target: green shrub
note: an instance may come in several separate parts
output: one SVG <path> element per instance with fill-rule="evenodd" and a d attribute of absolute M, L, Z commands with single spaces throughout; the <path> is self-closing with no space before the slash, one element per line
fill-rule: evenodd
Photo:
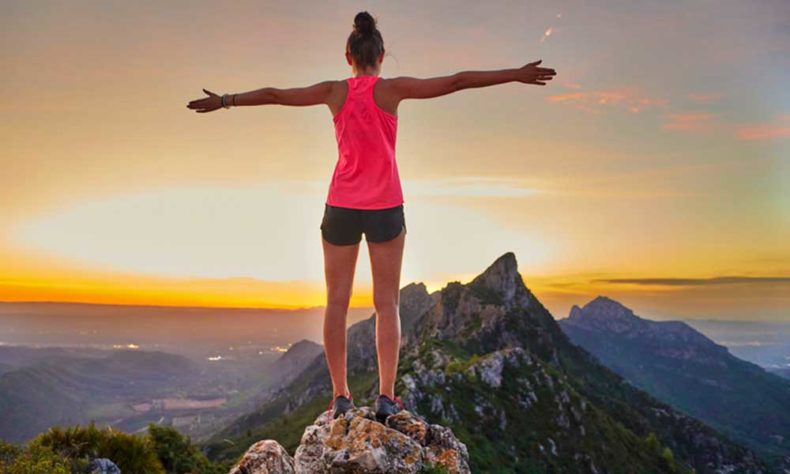
<path fill-rule="evenodd" d="M 474 352 L 468 359 L 454 359 L 447 364 L 445 368 L 445 372 L 448 376 L 458 372 L 463 372 L 471 366 L 479 362 L 483 358 Z"/>
<path fill-rule="evenodd" d="M 189 437 L 183 435 L 171 426 L 163 426 L 149 423 L 148 432 L 145 436 L 128 434 L 109 427 L 98 429 L 93 422 L 86 426 L 75 425 L 64 428 L 56 426 L 37 436 L 24 447 L 19 447 L 0 440 L 0 474 L 69 474 L 75 472 L 84 472 L 93 458 L 107 458 L 114 462 L 124 474 L 226 474 L 230 467 L 221 463 L 213 463 L 194 445 Z"/>
<path fill-rule="evenodd" d="M 13 460 L 22 452 L 22 448 L 12 444 L 8 443 L 0 438 L 0 467 L 6 465 L 10 465 Z"/>
<path fill-rule="evenodd" d="M 19 452 L 9 464 L 0 459 L 0 472 L 7 474 L 71 474 L 72 471 L 70 462 L 65 458 L 57 454 L 49 447 L 34 443 L 26 449 Z"/>
<path fill-rule="evenodd" d="M 221 466 L 210 462 L 203 453 L 198 450 L 189 437 L 183 435 L 173 427 L 148 423 L 148 433 L 159 460 L 168 474 L 224 474 L 228 471 Z"/>
<path fill-rule="evenodd" d="M 94 458 L 107 458 L 113 461 L 124 474 L 166 474 L 164 469 L 155 452 L 151 438 L 128 434 L 109 427 L 98 429 L 93 422 L 86 426 L 75 425 L 66 428 L 54 427 L 36 437 L 31 443 L 49 447 L 56 453 L 75 462 L 85 462 Z"/>

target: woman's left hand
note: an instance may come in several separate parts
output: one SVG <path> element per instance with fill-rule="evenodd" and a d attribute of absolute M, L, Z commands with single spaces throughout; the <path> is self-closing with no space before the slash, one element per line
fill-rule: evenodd
<path fill-rule="evenodd" d="M 528 64 L 518 69 L 518 81 L 527 84 L 546 85 L 546 81 L 551 80 L 556 75 L 556 71 L 552 68 L 538 67 L 537 65 L 541 63 L 542 59 Z"/>
<path fill-rule="evenodd" d="M 204 88 L 203 91 L 210 96 L 209 97 L 193 100 L 188 103 L 187 107 L 191 109 L 196 109 L 196 112 L 200 113 L 213 111 L 222 108 L 221 100 L 221 96 L 210 91 Z"/>

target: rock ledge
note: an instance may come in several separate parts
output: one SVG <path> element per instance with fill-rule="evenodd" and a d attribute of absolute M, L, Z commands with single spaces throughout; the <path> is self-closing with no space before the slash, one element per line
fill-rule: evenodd
<path fill-rule="evenodd" d="M 405 410 L 388 417 L 384 424 L 376 421 L 373 409 L 366 406 L 354 408 L 336 419 L 331 419 L 331 411 L 324 411 L 303 433 L 300 444 L 293 457 L 275 440 L 262 440 L 252 445 L 237 464 L 231 470 L 229 474 L 342 473 L 418 473 L 422 469 L 432 465 L 444 467 L 451 474 L 465 474 L 471 472 L 468 465 L 469 456 L 466 445 L 457 439 L 449 428 L 436 424 L 429 424 L 421 417 Z"/>

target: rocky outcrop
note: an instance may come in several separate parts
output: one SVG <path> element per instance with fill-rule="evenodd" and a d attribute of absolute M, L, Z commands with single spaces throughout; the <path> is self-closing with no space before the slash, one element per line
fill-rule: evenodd
<path fill-rule="evenodd" d="M 365 406 L 352 409 L 336 419 L 331 419 L 331 411 L 325 411 L 318 416 L 312 425 L 307 426 L 293 458 L 276 440 L 262 440 L 251 446 L 241 459 L 231 470 L 229 474 L 273 474 L 302 473 L 307 474 L 334 473 L 418 473 L 430 466 L 442 466 L 450 473 L 469 473 L 469 455 L 465 444 L 458 440 L 450 429 L 440 425 L 427 423 L 424 418 L 403 410 L 387 418 L 385 424 L 376 421 L 373 409 Z"/>

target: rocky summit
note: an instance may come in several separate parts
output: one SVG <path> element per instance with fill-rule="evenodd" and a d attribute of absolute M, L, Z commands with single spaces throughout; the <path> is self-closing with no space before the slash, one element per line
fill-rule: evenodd
<path fill-rule="evenodd" d="M 333 473 L 409 473 L 430 472 L 427 468 L 442 467 L 449 473 L 470 473 L 468 462 L 469 455 L 465 444 L 458 440 L 450 429 L 437 424 L 429 424 L 425 419 L 406 410 L 387 417 L 385 424 L 376 421 L 374 410 L 366 405 L 351 410 L 333 420 L 330 410 L 324 411 L 304 431 L 300 444 L 293 457 L 277 441 L 269 439 L 259 441 L 252 445 L 228 474 Z"/>

